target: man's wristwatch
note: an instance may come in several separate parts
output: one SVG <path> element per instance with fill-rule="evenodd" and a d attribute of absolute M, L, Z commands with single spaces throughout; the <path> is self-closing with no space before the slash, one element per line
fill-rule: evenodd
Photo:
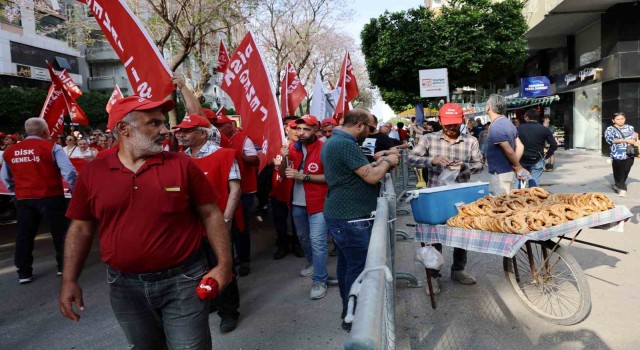
<path fill-rule="evenodd" d="M 224 218 L 224 222 L 227 223 L 227 224 L 232 222 L 232 219 L 230 219 Z"/>
<path fill-rule="evenodd" d="M 303 181 L 307 182 L 310 181 L 310 175 L 308 174 L 304 174 Z"/>

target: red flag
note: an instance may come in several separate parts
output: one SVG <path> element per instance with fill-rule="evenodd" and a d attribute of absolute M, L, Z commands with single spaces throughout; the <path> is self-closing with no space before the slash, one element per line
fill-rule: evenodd
<path fill-rule="evenodd" d="M 127 74 L 135 95 L 155 101 L 160 101 L 171 94 L 175 87 L 171 82 L 172 74 L 170 70 L 150 36 L 131 11 L 124 0 L 80 0 L 80 2 L 86 3 L 102 30 L 126 69 Z"/>
<path fill-rule="evenodd" d="M 73 100 L 75 100 L 80 96 L 82 96 L 82 92 L 75 83 L 72 79 L 68 72 L 65 70 L 60 71 L 62 72 L 56 72 L 54 71 L 58 76 L 64 85 L 63 86 L 65 90 L 69 93 Z"/>
<path fill-rule="evenodd" d="M 347 52 L 344 58 L 337 86 L 340 90 L 340 96 L 337 102 L 333 117 L 338 121 L 350 110 L 349 102 L 352 101 L 359 94 L 359 90 L 353 68 L 349 53 Z"/>
<path fill-rule="evenodd" d="M 229 65 L 222 80 L 221 87 L 230 97 L 234 103 L 237 113 L 241 116 L 243 128 L 253 142 L 261 145 L 260 164 L 259 171 L 266 165 L 268 161 L 278 155 L 284 139 L 284 131 L 281 124 L 280 113 L 272 84 L 262 57 L 250 31 L 242 41 L 230 58 Z"/>
<path fill-rule="evenodd" d="M 110 112 L 112 105 L 114 105 L 115 104 L 117 100 L 124 98 L 124 97 L 122 93 L 117 84 L 114 86 L 114 90 L 105 108 L 108 114 Z"/>
<path fill-rule="evenodd" d="M 226 112 L 226 110 L 223 105 L 216 113 L 216 116 L 217 118 L 222 117 L 227 117 Z"/>
<path fill-rule="evenodd" d="M 220 73 L 224 73 L 226 70 L 229 63 L 229 57 L 228 52 L 225 45 L 223 41 L 221 40 L 220 42 L 218 60 L 216 71 Z"/>
<path fill-rule="evenodd" d="M 64 84 L 60 78 L 55 72 L 50 64 L 48 64 L 49 73 L 55 90 L 61 90 L 61 95 L 66 105 L 66 110 L 69 114 L 72 122 L 77 123 L 81 125 L 89 125 L 88 119 L 83 111 L 72 97 L 70 93 L 64 88 Z"/>
<path fill-rule="evenodd" d="M 67 107 L 62 94 L 62 90 L 58 89 L 55 89 L 55 85 L 52 83 L 49 89 L 47 97 L 40 113 L 39 117 L 45 119 L 49 129 L 50 135 L 55 140 L 63 131 L 64 117 Z"/>
<path fill-rule="evenodd" d="M 296 110 L 302 102 L 307 95 L 307 93 L 296 72 L 293 66 L 288 62 L 287 68 L 287 72 L 286 76 L 287 80 L 287 109 L 290 115 L 295 115 Z"/>

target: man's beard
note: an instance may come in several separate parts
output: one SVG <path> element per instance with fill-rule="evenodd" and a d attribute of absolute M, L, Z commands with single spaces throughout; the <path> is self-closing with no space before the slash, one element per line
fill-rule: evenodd
<path fill-rule="evenodd" d="M 134 156 L 139 157 L 150 156 L 162 152 L 162 142 L 164 139 L 164 135 L 159 135 L 155 140 L 142 134 L 136 127 L 133 127 L 131 135 L 128 141 Z"/>

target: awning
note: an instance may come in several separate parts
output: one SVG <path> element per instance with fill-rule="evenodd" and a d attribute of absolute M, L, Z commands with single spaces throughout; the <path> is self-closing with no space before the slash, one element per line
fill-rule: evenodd
<path fill-rule="evenodd" d="M 404 111 L 397 115 L 400 117 L 412 117 L 416 115 L 416 111 L 415 108 L 411 108 Z M 425 108 L 423 110 L 425 116 L 436 115 L 438 111 L 438 110 L 435 109 Z"/>
<path fill-rule="evenodd" d="M 521 97 L 513 98 L 508 98 L 507 101 L 508 105 L 507 110 L 514 110 L 527 108 L 537 106 L 539 105 L 544 106 L 548 106 L 555 102 L 560 101 L 560 96 L 556 95 L 537 98 L 525 98 Z M 482 102 L 474 105 L 476 111 L 482 111 L 486 110 L 486 102 Z"/>

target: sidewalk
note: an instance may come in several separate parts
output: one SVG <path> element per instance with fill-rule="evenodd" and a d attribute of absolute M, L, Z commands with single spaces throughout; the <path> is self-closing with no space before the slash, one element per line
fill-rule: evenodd
<path fill-rule="evenodd" d="M 625 225 L 625 233 L 596 230 L 585 230 L 580 239 L 629 251 L 629 256 L 578 244 L 571 245 L 569 252 L 578 260 L 586 275 L 591 288 L 592 308 L 590 316 L 583 322 L 573 326 L 557 326 L 536 317 L 521 304 L 505 277 L 500 256 L 468 252 L 467 270 L 479 280 L 475 286 L 465 286 L 451 281 L 448 271 L 451 264 L 452 248 L 444 248 L 445 264 L 443 268 L 442 293 L 436 296 L 437 310 L 432 310 L 424 288 L 408 288 L 403 280 L 398 283 L 396 306 L 396 335 L 397 349 L 636 349 L 640 341 L 640 335 L 636 330 L 637 316 L 640 312 L 640 283 L 636 277 L 640 259 L 638 253 L 640 242 L 637 238 L 638 218 L 640 211 L 640 166 L 633 167 L 630 175 L 628 197 L 621 198 L 611 191 L 612 171 L 608 159 L 595 152 L 579 151 L 561 151 L 557 154 L 556 171 L 543 173 L 541 185 L 551 192 L 601 192 L 607 195 L 618 205 L 626 205 L 635 215 Z M 424 269 L 414 264 L 413 257 L 419 243 L 397 241 L 397 265 L 400 270 L 407 270 L 424 279 Z M 398 228 L 413 233 L 412 228 L 403 225 L 414 220 L 411 216 L 400 217 Z M 486 169 L 482 174 L 472 177 L 472 181 L 489 179 Z"/>

